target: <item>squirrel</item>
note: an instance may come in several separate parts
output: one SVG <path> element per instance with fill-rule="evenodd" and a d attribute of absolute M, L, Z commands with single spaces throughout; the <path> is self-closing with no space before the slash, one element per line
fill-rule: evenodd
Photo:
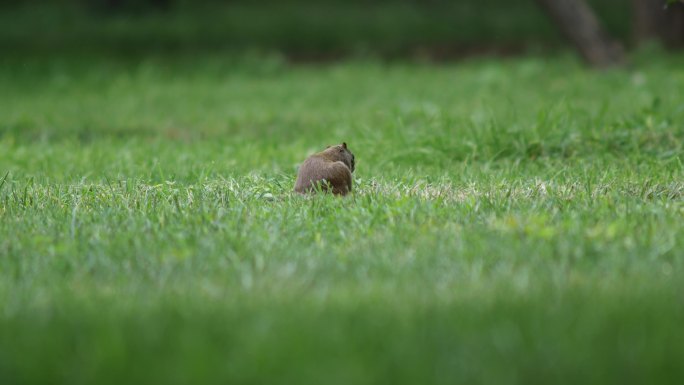
<path fill-rule="evenodd" d="M 330 191 L 334 194 L 343 196 L 352 191 L 352 174 L 355 169 L 355 159 L 354 155 L 348 148 L 345 141 L 341 145 L 329 146 L 324 150 L 308 157 L 300 167 L 295 185 L 294 191 L 303 194 L 316 191 L 319 188 L 324 191 Z"/>

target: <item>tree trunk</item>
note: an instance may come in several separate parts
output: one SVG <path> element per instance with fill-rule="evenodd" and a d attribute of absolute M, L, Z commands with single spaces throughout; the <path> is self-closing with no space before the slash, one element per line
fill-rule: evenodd
<path fill-rule="evenodd" d="M 652 40 L 660 40 L 667 46 L 671 48 L 684 48 L 684 5 L 680 2 L 676 3 L 666 4 L 666 0 L 632 0 L 634 20 L 634 37 L 637 44 Z"/>
<path fill-rule="evenodd" d="M 571 43 L 589 65 L 600 68 L 621 65 L 624 61 L 624 53 L 622 47 L 605 32 L 591 9 L 584 0 L 535 0 L 551 18 L 563 34 Z"/>

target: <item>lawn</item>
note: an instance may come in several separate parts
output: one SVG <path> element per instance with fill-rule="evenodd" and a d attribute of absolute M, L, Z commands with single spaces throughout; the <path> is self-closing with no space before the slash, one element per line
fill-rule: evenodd
<path fill-rule="evenodd" d="M 275 57 L 151 56 L 144 60 L 64 57 L 32 62 L 7 58 L 0 66 L 0 383 L 5 384 L 245 383 L 260 384 L 578 384 L 677 383 L 684 375 L 684 149 L 683 58 L 650 53 L 634 56 L 630 69 L 588 72 L 571 58 L 476 59 L 433 66 L 404 62 L 349 61 L 325 66 L 290 66 Z M 356 155 L 355 194 L 343 199 L 328 196 L 300 197 L 291 193 L 298 165 L 309 153 L 345 140 Z"/>

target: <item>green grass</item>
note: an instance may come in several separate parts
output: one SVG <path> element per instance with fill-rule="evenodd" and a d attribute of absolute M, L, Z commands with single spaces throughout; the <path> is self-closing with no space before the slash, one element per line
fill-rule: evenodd
<path fill-rule="evenodd" d="M 635 57 L 633 69 L 589 73 L 571 59 L 478 60 L 443 66 L 350 62 L 324 67 L 290 67 L 275 59 L 208 56 L 171 60 L 155 56 L 140 62 L 90 58 L 31 62 L 6 59 L 0 70 L 0 381 L 4 384 L 51 383 L 88 384 L 156 383 L 433 384 L 578 384 L 677 383 L 684 374 L 684 171 L 683 167 L 684 121 L 682 57 Z M 347 198 L 294 196 L 291 192 L 298 162 L 324 145 L 345 141 L 356 154 L 355 193 Z"/>

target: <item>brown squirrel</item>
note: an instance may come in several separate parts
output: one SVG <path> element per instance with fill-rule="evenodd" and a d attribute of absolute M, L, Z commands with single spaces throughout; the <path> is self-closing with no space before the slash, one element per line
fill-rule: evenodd
<path fill-rule="evenodd" d="M 300 167 L 294 189 L 297 192 L 302 194 L 315 191 L 319 188 L 323 191 L 330 191 L 336 195 L 347 195 L 352 189 L 352 173 L 355 169 L 355 157 L 347 147 L 347 143 L 342 143 L 341 145 L 329 146 L 324 150 L 308 157 Z"/>

